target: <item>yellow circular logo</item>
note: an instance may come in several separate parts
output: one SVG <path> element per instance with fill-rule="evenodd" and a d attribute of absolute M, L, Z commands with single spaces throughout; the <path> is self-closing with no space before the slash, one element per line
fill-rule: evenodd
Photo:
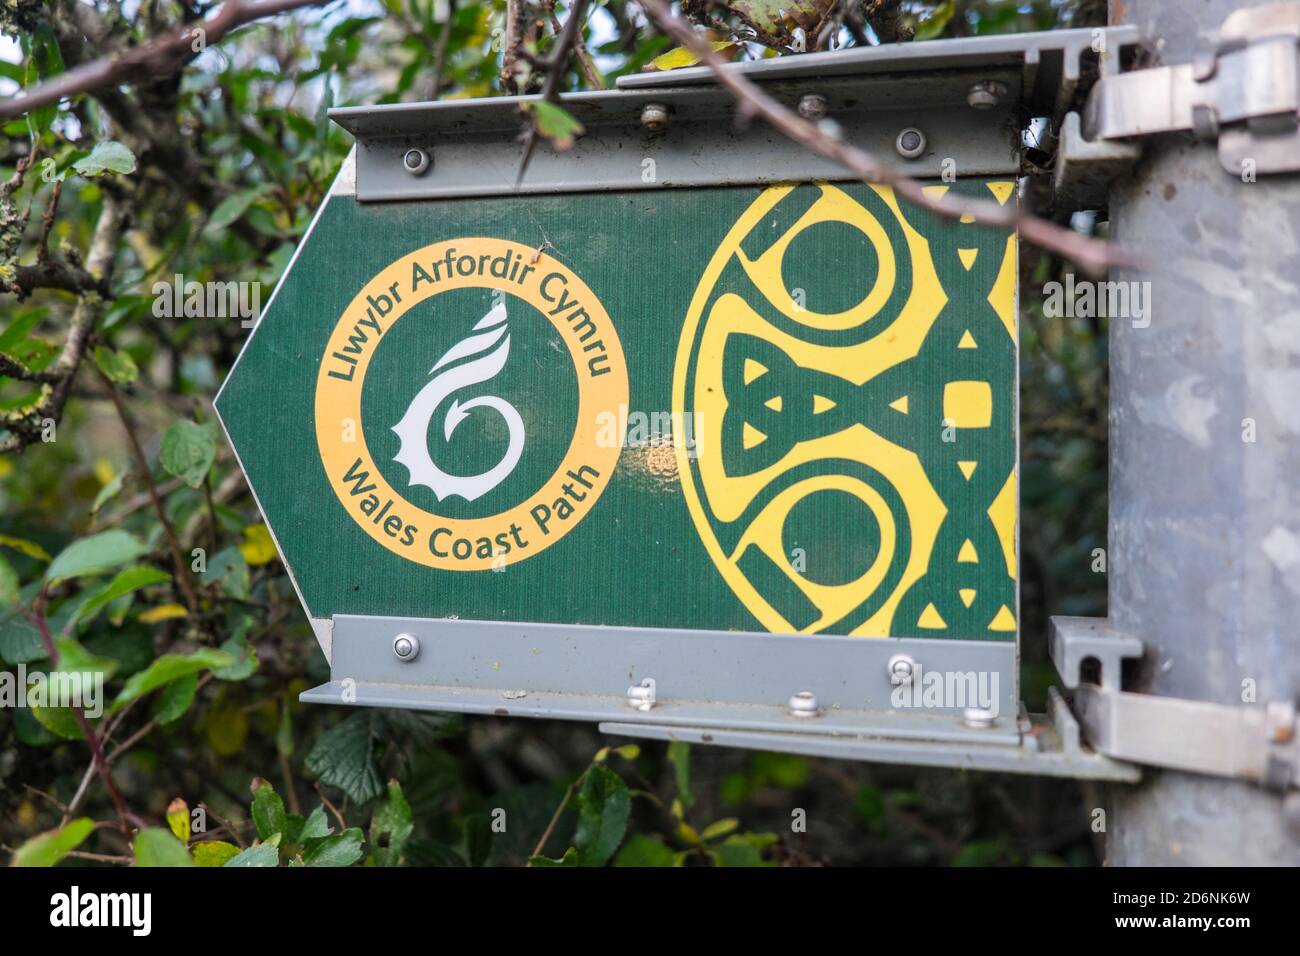
<path fill-rule="evenodd" d="M 324 350 L 317 379 L 315 414 L 317 445 L 330 484 L 343 508 L 368 535 L 396 555 L 430 567 L 462 572 L 500 568 L 538 554 L 568 533 L 593 509 L 616 467 L 624 436 L 617 431 L 629 398 L 627 368 L 616 328 L 593 291 L 567 266 L 518 242 L 473 236 L 436 243 L 399 258 L 370 279 L 342 313 Z M 547 380 L 556 351 L 568 356 L 562 376 Z M 574 378 L 577 396 L 566 413 L 559 409 Z M 567 443 L 555 431 L 573 422 Z M 428 356 L 419 353 L 432 342 L 439 343 Z"/>

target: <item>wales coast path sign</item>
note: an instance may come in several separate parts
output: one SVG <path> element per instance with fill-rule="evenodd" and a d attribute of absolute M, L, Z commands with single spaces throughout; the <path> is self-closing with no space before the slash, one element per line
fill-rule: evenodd
<path fill-rule="evenodd" d="M 313 618 L 344 614 L 1009 641 L 1015 634 L 1015 240 L 983 226 L 939 220 L 899 204 L 889 190 L 847 183 L 470 200 L 374 205 L 329 202 L 220 396 L 219 411 Z M 961 183 L 1008 201 L 1011 181 Z"/>
<path fill-rule="evenodd" d="M 910 206 L 887 187 L 844 181 L 818 160 L 795 156 L 769 131 L 737 131 L 717 122 L 721 93 L 694 87 L 585 93 L 567 103 L 589 129 L 569 155 L 540 155 L 519 186 L 510 100 L 334 111 L 359 140 L 219 395 L 216 407 L 328 658 L 333 680 L 304 699 L 767 732 L 790 730 L 792 694 L 817 698 L 800 732 L 947 739 L 978 732 L 985 744 L 1017 747 L 1017 251 L 1015 234 Z M 927 105 L 931 148 L 911 170 L 933 189 L 1014 204 L 1018 157 L 1003 133 L 1016 99 L 972 120 L 962 81 Z M 898 702 L 899 669 L 976 675 L 970 701 Z M 892 136 L 903 117 L 839 97 L 830 83 L 831 109 L 851 137 Z M 668 101 L 678 127 L 651 135 L 636 120 L 647 101 Z M 422 176 L 401 167 L 411 148 L 433 157 Z M 723 176 L 700 156 L 749 157 Z M 1023 65 L 1000 72 L 983 61 L 980 72 L 1019 86 Z M 976 732 L 955 718 L 975 707 L 993 716 Z M 701 112 L 695 133 L 713 147 L 686 146 L 690 108 Z M 944 175 L 943 129 L 960 175 Z"/>

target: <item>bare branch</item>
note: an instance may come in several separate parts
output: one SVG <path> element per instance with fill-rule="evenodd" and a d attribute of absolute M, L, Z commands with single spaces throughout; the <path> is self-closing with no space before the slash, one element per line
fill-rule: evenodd
<path fill-rule="evenodd" d="M 253 21 L 304 7 L 323 5 L 333 0 L 228 0 L 216 15 L 198 23 L 192 23 L 138 47 L 129 48 L 116 54 L 79 65 L 24 95 L 0 102 L 0 122 L 75 95 L 117 85 L 152 69 L 183 64 L 195 58 L 206 46 L 214 44 L 232 30 Z"/>
<path fill-rule="evenodd" d="M 59 420 L 94 330 L 104 310 L 105 299 L 96 288 L 83 292 L 74 310 L 68 334 L 58 358 L 43 373 L 32 373 L 11 360 L 4 373 L 44 384 L 41 397 L 31 406 L 7 413 L 0 422 L 11 434 L 0 443 L 0 452 L 20 449 L 40 437 L 45 419 Z M 126 223 L 126 211 L 123 201 L 107 190 L 88 252 L 85 271 L 97 285 L 106 285 L 111 277 L 119 242 Z"/>
<path fill-rule="evenodd" d="M 737 69 L 729 66 L 691 26 L 672 14 L 665 0 L 640 0 L 648 16 L 712 70 L 719 83 L 735 96 L 742 115 L 761 117 L 780 132 L 814 152 L 843 166 L 863 181 L 891 186 L 897 195 L 918 206 L 950 219 L 968 216 L 989 225 L 1018 229 L 1022 238 L 1071 259 L 1090 272 L 1099 273 L 1112 266 L 1132 265 L 1135 257 L 1113 244 L 1096 239 L 1018 210 L 1013 204 L 1002 206 L 990 200 L 965 199 L 950 193 L 939 199 L 930 196 L 920 182 L 902 175 L 863 151 L 848 144 L 779 103 Z"/>

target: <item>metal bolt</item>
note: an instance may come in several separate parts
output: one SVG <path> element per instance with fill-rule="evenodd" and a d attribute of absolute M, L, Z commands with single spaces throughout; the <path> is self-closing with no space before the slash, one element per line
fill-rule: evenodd
<path fill-rule="evenodd" d="M 820 120 L 826 116 L 828 111 L 828 101 L 824 95 L 816 93 L 810 93 L 802 96 L 798 102 L 797 109 L 799 115 L 808 120 L 815 122 Z"/>
<path fill-rule="evenodd" d="M 403 156 L 403 165 L 406 171 L 412 175 L 421 175 L 428 170 L 431 164 L 430 154 L 425 150 L 420 148 L 409 148 Z"/>
<path fill-rule="evenodd" d="M 976 82 L 969 90 L 967 100 L 969 106 L 975 109 L 986 110 L 995 107 L 1007 97 L 1009 92 L 1008 87 L 1002 82 L 990 80 Z"/>
<path fill-rule="evenodd" d="M 916 674 L 916 663 L 910 655 L 900 653 L 892 656 L 888 661 L 887 670 L 893 685 L 902 686 L 911 684 Z"/>
<path fill-rule="evenodd" d="M 402 633 L 395 637 L 393 643 L 393 652 L 398 659 L 403 662 L 410 662 L 418 656 L 420 647 L 418 638 L 408 633 Z"/>
<path fill-rule="evenodd" d="M 671 110 L 667 105 L 660 103 L 648 103 L 643 108 L 641 116 L 641 123 L 648 129 L 655 132 L 662 131 L 669 126 L 671 118 Z"/>
<path fill-rule="evenodd" d="M 963 721 L 966 726 L 977 729 L 990 729 L 996 724 L 996 713 L 991 710 L 975 707 L 964 710 Z"/>
<path fill-rule="evenodd" d="M 643 712 L 651 711 L 656 702 L 656 684 L 654 679 L 645 677 L 639 685 L 629 686 L 627 693 L 627 701 L 629 705 Z"/>
<path fill-rule="evenodd" d="M 922 155 L 926 148 L 927 141 L 923 132 L 916 128 L 910 127 L 901 130 L 896 139 L 896 149 L 900 156 L 907 159 L 914 159 Z"/>
<path fill-rule="evenodd" d="M 814 694 L 808 691 L 800 691 L 791 696 L 788 702 L 789 711 L 792 716 L 804 718 L 818 716 L 819 712 L 817 700 Z"/>

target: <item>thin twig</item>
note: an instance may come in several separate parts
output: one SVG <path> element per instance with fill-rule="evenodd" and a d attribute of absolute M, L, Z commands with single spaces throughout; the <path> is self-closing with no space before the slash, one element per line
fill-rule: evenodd
<path fill-rule="evenodd" d="M 568 804 L 577 788 L 589 771 L 585 771 L 571 782 L 548 824 L 548 825 L 531 854 L 526 866 L 532 867 L 532 859 L 542 854 L 546 844 L 551 837 L 565 808 Z"/>
<path fill-rule="evenodd" d="M 112 775 L 104 756 L 99 738 L 80 705 L 74 704 L 69 706 L 91 751 L 93 763 L 103 783 L 118 816 L 122 832 L 129 836 L 131 826 L 143 828 L 148 825 L 128 807 Z M 59 653 L 48 627 L 45 616 L 45 606 L 48 599 L 46 588 L 44 586 L 33 603 L 31 617 L 39 632 L 52 669 L 58 669 Z"/>
<path fill-rule="evenodd" d="M 175 579 L 191 614 L 197 614 L 199 606 L 198 597 L 190 577 L 189 567 L 184 561 L 174 526 L 168 517 L 131 418 L 115 385 L 109 377 L 100 371 L 101 377 L 128 437 L 130 447 L 140 475 L 150 493 L 151 502 L 164 530 L 175 568 Z"/>
<path fill-rule="evenodd" d="M 438 36 L 435 51 L 435 58 L 433 68 L 433 81 L 429 99 L 437 101 L 442 89 L 443 79 L 449 43 L 453 28 L 456 10 L 456 0 L 447 0 L 447 17 Z"/>
<path fill-rule="evenodd" d="M 7 120 L 75 95 L 117 85 L 169 63 L 185 63 L 238 27 L 250 22 L 308 6 L 320 6 L 332 0 L 228 0 L 214 17 L 195 23 L 191 23 L 142 45 L 74 67 L 28 93 L 0 102 L 0 121 Z"/>
<path fill-rule="evenodd" d="M 318 782 L 315 787 L 317 793 L 325 807 L 333 814 L 338 824 L 341 831 L 348 829 L 343 815 L 326 796 L 323 789 Z"/>
<path fill-rule="evenodd" d="M 672 14 L 665 0 L 640 0 L 642 8 L 653 21 L 712 70 L 719 84 L 729 90 L 737 100 L 742 117 L 760 116 L 782 133 L 821 156 L 838 163 L 865 182 L 889 185 L 901 198 L 949 219 L 969 216 L 988 225 L 1017 229 L 1024 239 L 1069 258 L 1091 272 L 1099 273 L 1111 266 L 1134 265 L 1134 256 L 1111 243 L 1087 236 L 1032 215 L 1021 213 L 1013 202 L 1003 206 L 993 201 L 966 199 L 949 193 L 940 198 L 932 198 L 920 182 L 905 176 L 870 155 L 846 143 L 819 125 L 809 122 L 771 97 L 738 69 L 730 66 L 687 23 Z"/>
<path fill-rule="evenodd" d="M 557 101 L 560 84 L 567 70 L 569 62 L 583 18 L 587 0 L 573 0 L 568 19 L 560 36 L 555 51 L 543 64 L 547 70 L 547 78 L 541 94 L 544 101 L 553 103 Z M 536 118 L 534 116 L 527 133 L 524 152 L 515 184 L 521 183 L 535 147 L 538 135 Z"/>

